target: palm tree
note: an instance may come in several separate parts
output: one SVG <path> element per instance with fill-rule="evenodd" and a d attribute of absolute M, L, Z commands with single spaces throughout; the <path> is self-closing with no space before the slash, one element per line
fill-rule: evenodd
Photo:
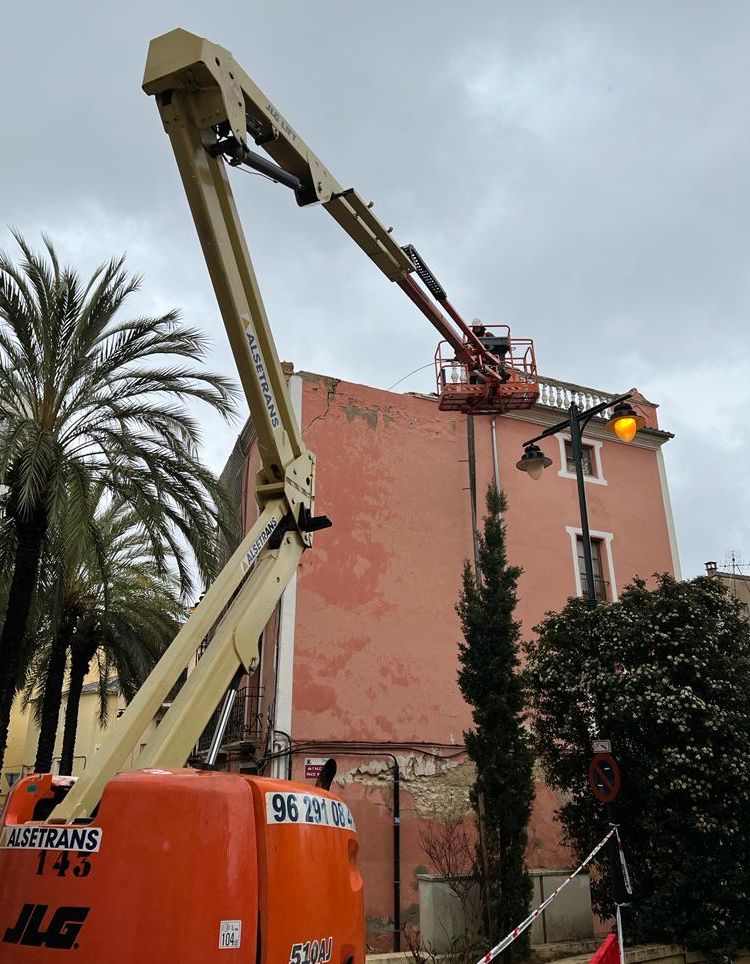
<path fill-rule="evenodd" d="M 71 774 L 74 762 L 80 702 L 86 677 L 90 671 L 92 662 L 96 661 L 99 701 L 99 724 L 105 726 L 108 721 L 109 699 L 113 682 L 129 703 L 138 690 L 179 628 L 177 623 L 170 624 L 154 622 L 142 627 L 149 633 L 139 631 L 137 623 L 124 615 L 115 619 L 120 625 L 117 631 L 111 628 L 103 646 L 104 629 L 94 618 L 84 620 L 73 638 L 61 755 L 59 769 L 60 774 Z M 137 605 L 149 604 L 144 597 L 134 593 L 131 615 L 135 614 Z M 158 615 L 155 608 L 138 614 L 164 617 L 164 609 Z"/>
<path fill-rule="evenodd" d="M 101 552 L 88 565 L 79 567 L 72 604 L 78 608 L 79 616 L 71 641 L 71 659 L 60 772 L 68 774 L 72 771 L 80 700 L 84 682 L 94 658 L 98 656 L 100 704 L 100 723 L 105 724 L 108 706 L 109 684 L 114 669 L 119 688 L 128 701 L 132 698 L 175 635 L 184 616 L 176 583 L 163 577 L 155 565 L 148 541 L 132 510 L 117 504 L 111 504 L 98 514 Z"/>
<path fill-rule="evenodd" d="M 180 605 L 178 585 L 155 564 L 149 541 L 133 510 L 119 502 L 101 497 L 94 518 L 95 543 L 80 539 L 65 556 L 65 546 L 71 544 L 53 531 L 50 535 L 48 551 L 44 554 L 37 594 L 36 618 L 28 645 L 33 657 L 27 668 L 26 703 L 42 692 L 33 702 L 40 730 L 34 772 L 48 772 L 52 765 L 66 666 L 70 653 L 70 671 L 62 765 L 72 766 L 80 695 L 90 664 L 99 650 L 101 714 L 106 714 L 110 669 L 114 667 L 122 693 L 130 700 L 177 631 L 185 607 Z"/>
<path fill-rule="evenodd" d="M 122 305 L 140 286 L 139 278 L 127 275 L 122 256 L 97 269 L 86 285 L 72 268 L 61 268 L 52 243 L 45 237 L 46 256 L 35 254 L 19 234 L 14 234 L 22 255 L 19 266 L 0 253 L 0 485 L 7 486 L 3 508 L 13 531 L 14 552 L 4 621 L 0 635 L 0 769 L 4 756 L 11 707 L 21 667 L 24 640 L 45 541 L 51 526 L 75 539 L 91 528 L 98 486 L 132 509 L 146 533 L 157 565 L 164 568 L 169 555 L 176 560 L 182 593 L 193 593 L 193 579 L 182 544 L 189 546 L 203 582 L 213 577 L 217 567 L 215 531 L 222 499 L 214 477 L 197 457 L 198 429 L 184 402 L 194 399 L 206 402 L 227 418 L 231 414 L 234 391 L 228 379 L 198 369 L 206 346 L 202 334 L 179 323 L 176 310 L 157 317 L 121 318 Z"/>
<path fill-rule="evenodd" d="M 83 614 L 86 598 L 82 583 L 85 561 L 96 564 L 99 556 L 94 547 L 95 527 L 88 525 L 76 540 L 61 530 L 59 525 L 50 524 L 43 543 L 34 600 L 27 620 L 25 645 L 21 661 L 22 670 L 30 682 L 27 688 L 27 703 L 36 688 L 40 685 L 42 696 L 34 701 L 36 715 L 40 728 L 34 772 L 48 772 L 51 767 L 68 652 L 78 622 Z"/>

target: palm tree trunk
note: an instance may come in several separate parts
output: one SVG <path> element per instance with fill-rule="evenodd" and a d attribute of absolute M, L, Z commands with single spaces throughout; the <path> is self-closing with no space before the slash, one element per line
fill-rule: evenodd
<path fill-rule="evenodd" d="M 68 612 L 63 614 L 60 626 L 52 642 L 43 695 L 40 724 L 40 732 L 34 769 L 34 773 L 46 773 L 51 771 L 64 683 L 68 649 L 77 617 Z"/>
<path fill-rule="evenodd" d="M 37 509 L 28 520 L 16 519 L 17 542 L 14 561 L 14 566 L 3 627 L 0 636 L 0 770 L 2 770 L 7 741 L 11 710 L 15 694 L 23 647 L 23 642 L 36 585 L 43 542 L 47 526 L 47 517 L 44 509 Z"/>
<path fill-rule="evenodd" d="M 81 693 L 94 651 L 86 647 L 73 644 L 71 666 L 69 678 L 68 694 L 65 714 L 64 731 L 59 772 L 63 775 L 71 775 L 73 767 Z"/>

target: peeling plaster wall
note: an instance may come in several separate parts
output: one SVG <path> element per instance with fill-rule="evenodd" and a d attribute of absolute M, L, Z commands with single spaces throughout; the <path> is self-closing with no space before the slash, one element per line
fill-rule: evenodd
<path fill-rule="evenodd" d="M 465 418 L 440 411 L 435 399 L 392 393 L 303 372 L 302 426 L 305 439 L 318 458 L 317 506 L 333 519 L 333 528 L 316 535 L 314 552 L 304 554 L 299 577 L 294 695 L 295 735 L 322 739 L 432 742 L 461 745 L 470 717 L 456 684 L 459 623 L 454 608 L 460 589 L 462 563 L 472 552 Z M 562 607 L 577 587 L 568 526 L 580 524 L 575 479 L 559 476 L 559 448 L 556 438 L 544 443 L 554 463 L 537 483 L 515 469 L 523 441 L 539 430 L 527 420 L 507 417 L 498 420 L 500 482 L 508 497 L 508 557 L 525 569 L 519 584 L 518 616 L 527 635 L 548 610 Z M 602 440 L 601 461 L 607 485 L 587 484 L 591 529 L 612 533 L 613 568 L 619 589 L 639 573 L 648 579 L 656 571 L 671 571 L 672 559 L 656 451 Z M 480 514 L 486 487 L 493 474 L 489 417 L 476 417 L 477 484 Z"/>
<path fill-rule="evenodd" d="M 386 927 L 393 914 L 392 815 L 393 762 L 389 758 L 369 757 L 353 761 L 348 757 L 338 757 L 339 769 L 334 788 L 350 806 L 357 822 L 360 844 L 360 860 L 365 871 L 367 911 L 372 945 L 387 950 L 393 933 Z M 420 830 L 427 821 L 447 816 L 462 816 L 473 826 L 474 815 L 470 802 L 470 793 L 475 777 L 475 765 L 466 758 L 439 759 L 416 752 L 395 751 L 399 767 L 401 799 L 401 834 L 402 922 L 415 916 L 418 903 L 418 874 L 435 872 L 421 846 Z M 573 866 L 573 857 L 560 843 L 561 828 L 554 815 L 559 803 L 558 796 L 540 779 L 535 779 L 536 792 L 526 853 L 527 864 L 532 869 Z"/>
<path fill-rule="evenodd" d="M 393 761 L 386 757 L 366 757 L 354 759 L 331 752 L 340 765 L 333 788 L 347 803 L 355 817 L 360 845 L 359 859 L 365 876 L 368 942 L 373 948 L 384 951 L 392 948 L 393 889 Z M 439 759 L 416 752 L 395 751 L 400 777 L 401 841 L 401 923 L 418 921 L 418 874 L 435 872 L 421 845 L 421 832 L 428 821 L 448 815 L 465 817 L 468 824 L 473 825 L 474 817 L 469 795 L 475 778 L 474 764 L 466 758 Z M 538 778 L 525 859 L 530 869 L 573 866 L 573 857 L 560 843 L 560 827 L 554 814 L 559 802 L 557 795 Z M 294 779 L 303 780 L 303 760 L 295 759 Z"/>
<path fill-rule="evenodd" d="M 427 819 L 446 812 L 468 816 L 472 813 L 469 795 L 475 778 L 475 767 L 469 760 L 458 762 L 419 755 L 400 756 L 396 754 L 399 767 L 402 792 L 409 794 L 413 812 L 416 816 Z M 342 788 L 356 781 L 366 787 L 379 787 L 390 791 L 392 784 L 392 761 L 371 760 L 353 767 L 341 775 L 340 782 Z"/>
<path fill-rule="evenodd" d="M 462 562 L 471 543 L 470 511 L 464 491 L 466 434 L 455 418 L 448 419 L 425 399 L 386 393 L 317 376 L 303 375 L 303 435 L 318 458 L 316 505 L 333 520 L 333 528 L 315 535 L 315 551 L 304 554 L 299 578 L 294 691 L 294 736 L 318 739 L 433 741 L 460 746 L 470 717 L 455 684 L 456 646 L 461 631 L 452 606 L 460 588 Z M 428 565 L 428 559 L 451 560 L 451 564 Z M 453 678 L 446 687 L 446 672 Z"/>
<path fill-rule="evenodd" d="M 346 801 L 356 820 L 359 843 L 359 860 L 365 877 L 368 942 L 372 947 L 385 952 L 393 946 L 393 761 L 387 757 L 365 757 L 339 756 L 331 751 L 340 767 L 332 789 Z M 465 759 L 438 760 L 420 753 L 399 750 L 394 753 L 399 764 L 401 824 L 401 922 L 416 921 L 418 914 L 418 874 L 433 870 L 421 847 L 420 831 L 426 822 L 444 813 L 462 814 L 472 821 L 469 793 L 474 777 L 474 765 Z M 294 758 L 294 779 L 303 779 L 303 759 Z"/>

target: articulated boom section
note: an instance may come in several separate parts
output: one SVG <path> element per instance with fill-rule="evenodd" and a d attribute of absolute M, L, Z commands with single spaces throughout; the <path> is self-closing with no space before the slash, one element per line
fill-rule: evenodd
<path fill-rule="evenodd" d="M 396 283 L 435 327 L 453 351 L 453 358 L 469 375 L 480 374 L 481 378 L 459 403 L 459 392 L 446 393 L 441 379 L 437 379 L 442 408 L 474 413 L 507 411 L 512 408 L 529 407 L 538 396 L 533 353 L 525 358 L 526 391 L 514 391 L 505 375 L 522 357 L 515 351 L 507 359 L 461 317 L 413 244 L 401 246 L 374 213 L 371 206 L 352 188 L 344 189 L 279 111 L 225 49 L 180 29 L 152 41 L 144 81 L 144 91 L 156 95 L 167 131 L 183 121 L 185 111 L 190 109 L 207 158 L 224 158 L 230 166 L 246 166 L 291 189 L 301 207 L 318 201 L 392 282 Z M 271 161 L 248 146 L 252 142 L 270 156 Z M 514 341 L 517 350 L 523 343 Z"/>

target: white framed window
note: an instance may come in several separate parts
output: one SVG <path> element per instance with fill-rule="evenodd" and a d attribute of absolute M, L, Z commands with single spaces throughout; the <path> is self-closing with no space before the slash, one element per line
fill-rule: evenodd
<path fill-rule="evenodd" d="M 594 439 L 586 439 L 582 444 L 583 453 L 582 462 L 585 482 L 603 485 L 608 484 L 603 472 L 601 452 L 603 441 Z M 573 457 L 572 443 L 569 433 L 556 433 L 560 449 L 560 469 L 557 474 L 563 478 L 576 479 L 575 465 Z"/>
<path fill-rule="evenodd" d="M 595 589 L 598 601 L 617 602 L 618 596 L 612 549 L 613 533 L 590 530 L 592 546 L 592 560 Z M 582 531 L 580 527 L 565 526 L 571 541 L 571 548 L 577 596 L 583 597 L 587 595 L 584 571 Z"/>

